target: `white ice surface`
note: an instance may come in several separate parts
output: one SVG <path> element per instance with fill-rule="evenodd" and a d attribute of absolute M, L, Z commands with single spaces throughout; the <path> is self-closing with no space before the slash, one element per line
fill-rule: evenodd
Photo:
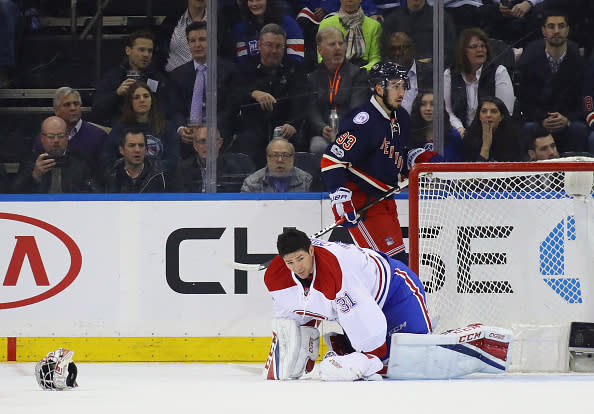
<path fill-rule="evenodd" d="M 576 374 L 542 375 L 531 374 L 477 375 L 462 379 L 435 381 L 396 381 L 337 383 L 325 383 L 318 380 L 315 370 L 307 379 L 286 382 L 266 381 L 254 372 L 262 365 L 243 364 L 151 363 L 77 363 L 79 388 L 67 392 L 42 391 L 34 380 L 34 363 L 0 363 L 0 414 L 68 413 L 87 414 L 92 413 L 113 414 L 126 413 L 157 414 L 214 413 L 292 413 L 309 414 L 342 412 L 350 414 L 489 413 L 507 414 L 512 413 L 532 414 L 551 413 L 589 413 L 593 409 L 594 375 Z"/>

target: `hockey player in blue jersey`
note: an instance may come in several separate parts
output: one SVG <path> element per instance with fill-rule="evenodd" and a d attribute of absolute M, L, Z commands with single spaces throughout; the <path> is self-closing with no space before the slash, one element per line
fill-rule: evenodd
<path fill-rule="evenodd" d="M 332 209 L 336 219 L 346 216 L 345 224 L 357 245 L 383 252 L 396 259 L 408 264 L 408 260 L 397 215 L 396 203 L 393 198 L 382 201 L 368 210 L 358 220 L 356 210 L 371 200 L 377 198 L 397 185 L 401 175 L 407 175 L 406 162 L 409 149 L 410 119 L 406 110 L 401 106 L 405 91 L 409 87 L 407 72 L 405 68 L 392 62 L 379 62 L 371 68 L 369 75 L 373 95 L 369 101 L 354 110 L 340 121 L 339 131 L 335 142 L 330 144 L 322 158 L 321 167 L 322 173 L 332 204 Z"/>

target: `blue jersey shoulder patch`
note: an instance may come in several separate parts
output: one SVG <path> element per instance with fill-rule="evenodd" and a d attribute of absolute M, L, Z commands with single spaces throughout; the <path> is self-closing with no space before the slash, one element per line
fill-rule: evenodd
<path fill-rule="evenodd" d="M 363 111 L 358 113 L 354 116 L 353 121 L 356 124 L 362 124 L 366 123 L 369 119 L 369 115 L 368 113 Z"/>

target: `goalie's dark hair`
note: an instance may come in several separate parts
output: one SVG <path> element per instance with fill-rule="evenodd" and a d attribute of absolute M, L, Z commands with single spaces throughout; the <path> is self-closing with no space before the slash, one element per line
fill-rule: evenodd
<path fill-rule="evenodd" d="M 278 235 L 277 240 L 277 249 L 280 256 L 283 257 L 288 254 L 301 250 L 308 251 L 311 244 L 309 237 L 303 232 L 294 228 L 286 228 L 282 233 Z"/>

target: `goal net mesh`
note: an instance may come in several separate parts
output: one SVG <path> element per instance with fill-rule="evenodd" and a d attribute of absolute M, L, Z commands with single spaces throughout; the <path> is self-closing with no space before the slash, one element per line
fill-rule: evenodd
<path fill-rule="evenodd" d="M 593 162 L 559 162 L 555 163 L 512 163 L 420 164 L 410 175 L 410 219 L 411 267 L 418 272 L 426 290 L 428 308 L 436 333 L 478 322 L 512 329 L 519 340 L 518 352 L 537 354 L 559 351 L 567 346 L 567 331 L 572 321 L 594 321 L 594 293 L 590 290 L 594 264 L 593 259 L 594 223 L 592 181 L 594 166 Z M 516 357 L 516 367 L 531 369 L 527 361 L 520 362 L 526 355 Z M 554 362 L 552 370 L 563 369 L 565 356 L 561 355 L 561 360 Z M 522 350 L 522 340 L 532 344 L 530 351 Z"/>

